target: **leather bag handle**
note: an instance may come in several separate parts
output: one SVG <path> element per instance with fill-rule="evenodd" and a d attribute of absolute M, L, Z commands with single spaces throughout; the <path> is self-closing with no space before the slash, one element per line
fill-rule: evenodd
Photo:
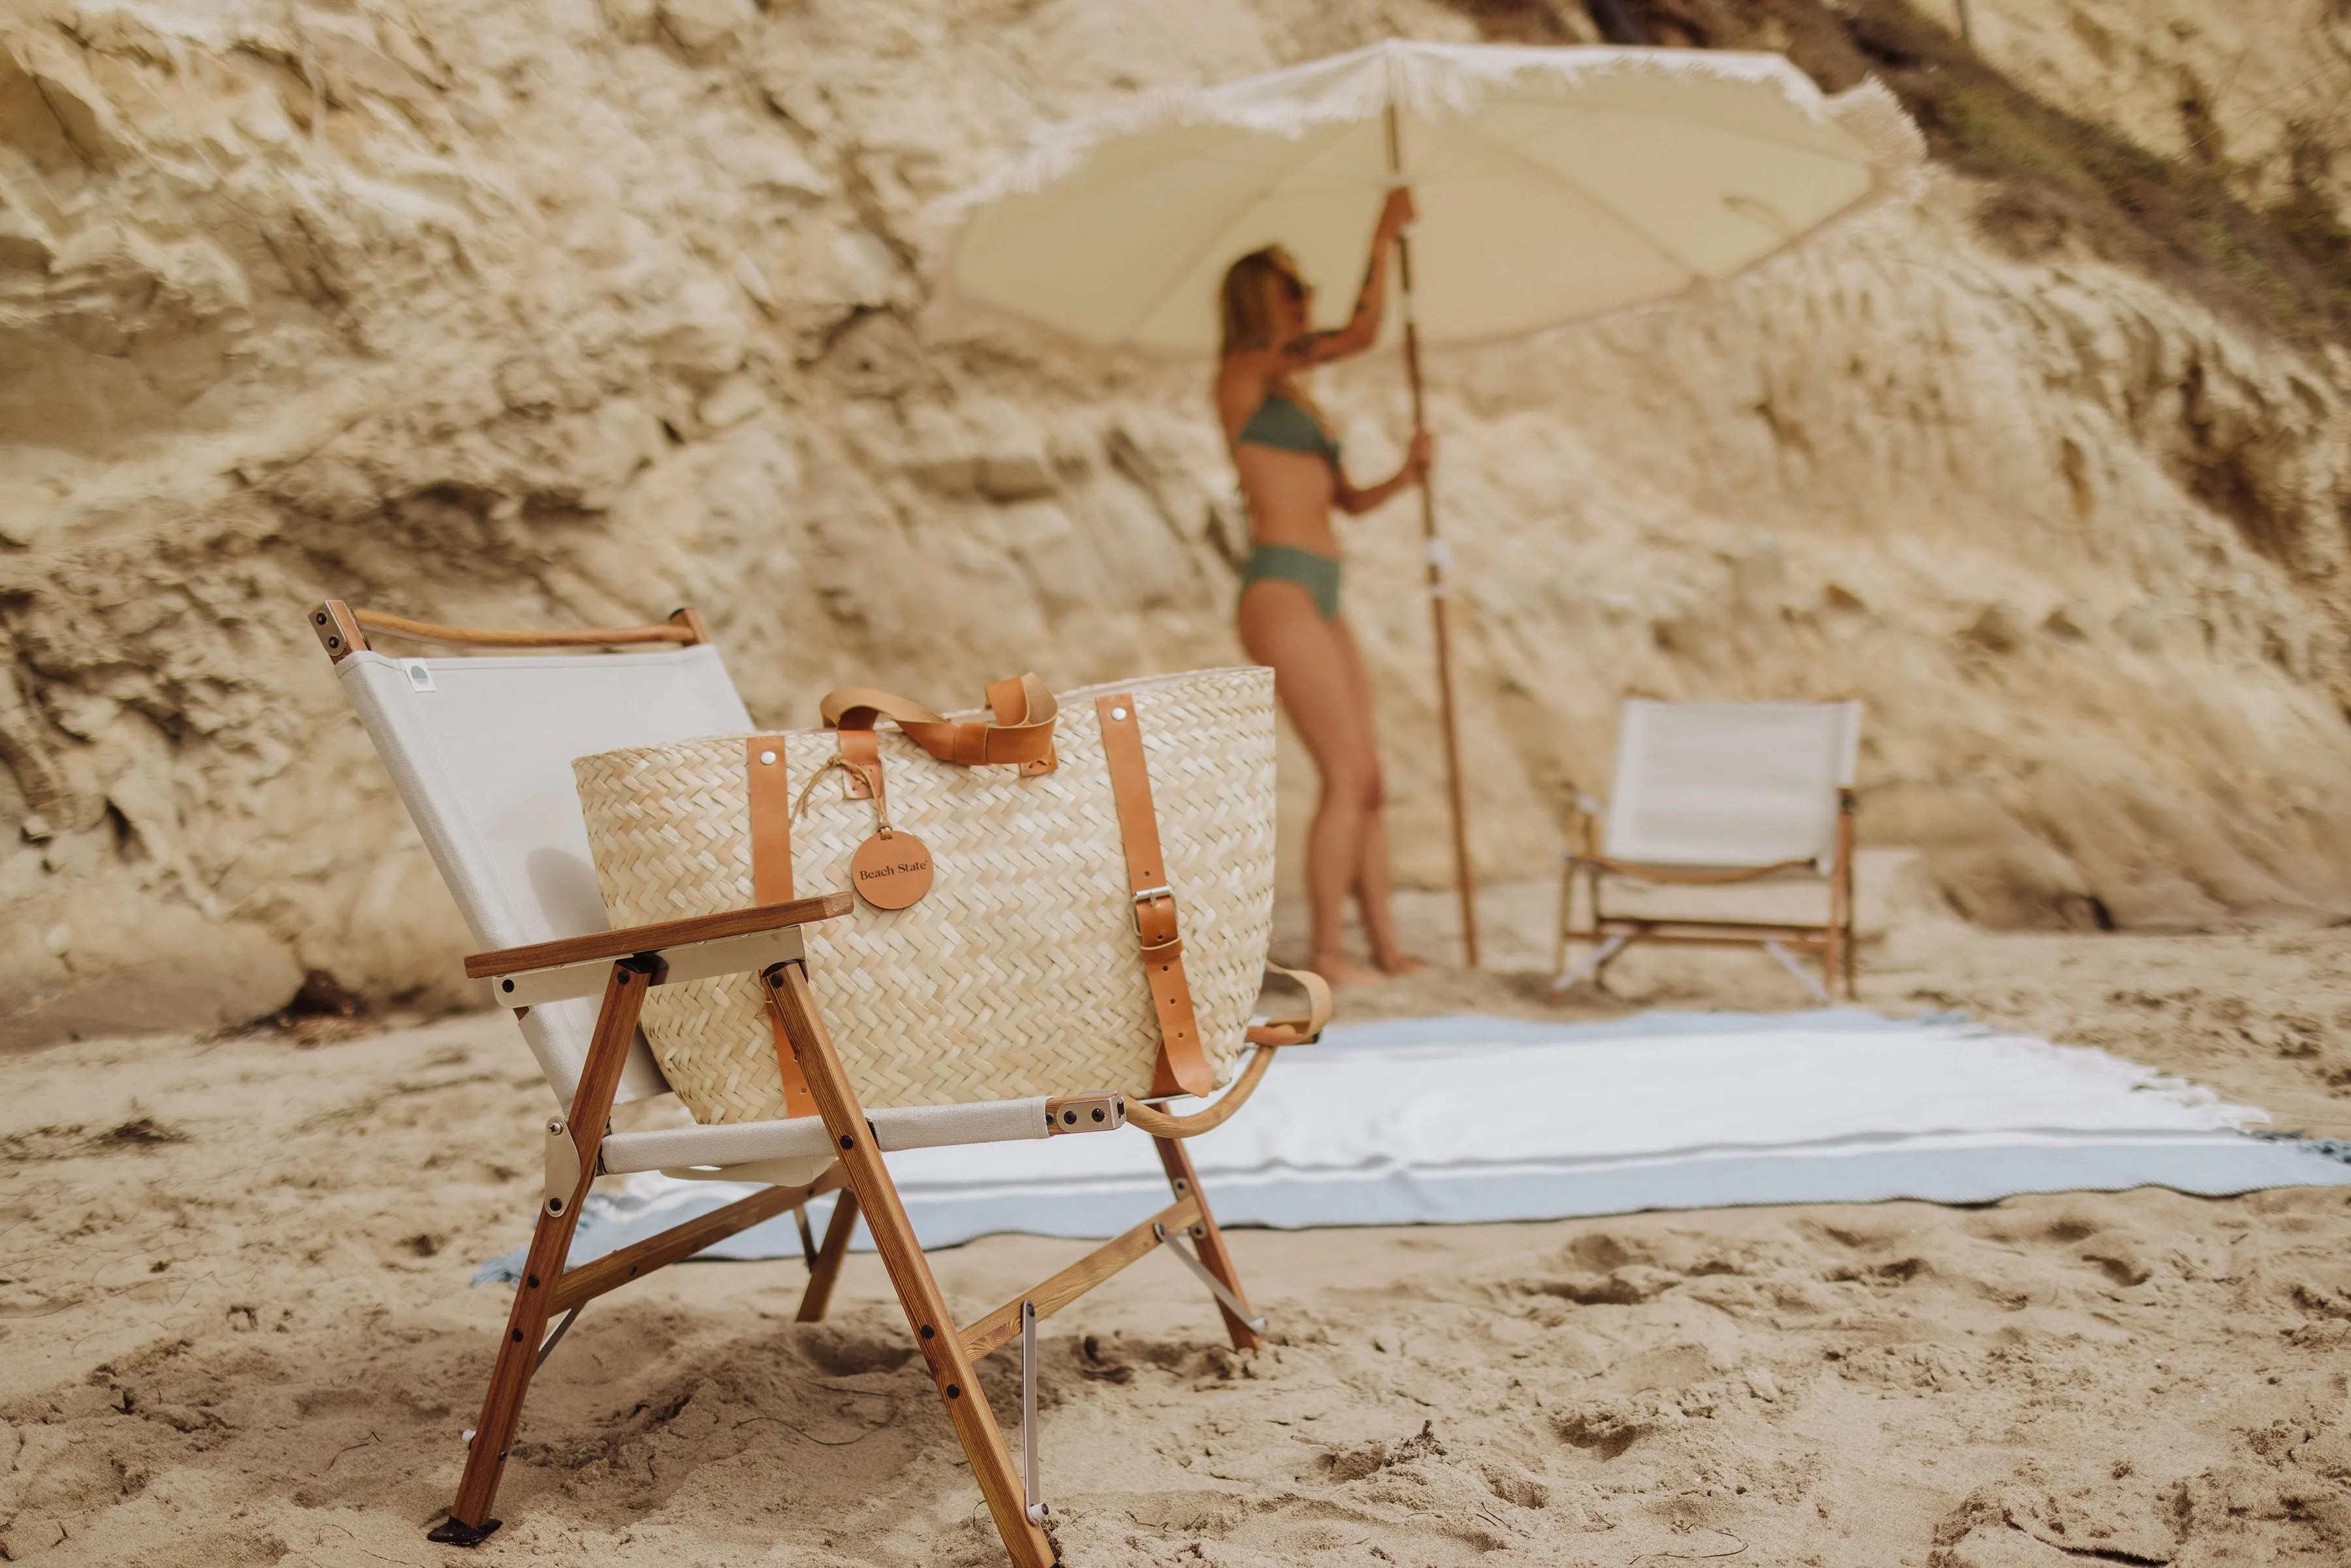
<path fill-rule="evenodd" d="M 1293 970 L 1269 961 L 1265 967 L 1299 983 L 1307 993 L 1309 1012 L 1306 1018 L 1274 1019 L 1249 1028 L 1245 1038 L 1250 1045 L 1276 1047 L 1312 1043 L 1318 1039 L 1332 1015 L 1332 998 L 1329 984 L 1317 973 L 1306 970 Z"/>
<path fill-rule="evenodd" d="M 1051 771 L 1058 765 L 1051 740 L 1059 706 L 1055 697 L 1034 673 L 989 683 L 985 688 L 991 721 L 953 721 L 920 705 L 878 688 L 857 686 L 838 687 L 820 699 L 820 713 L 824 726 L 848 735 L 873 730 L 880 718 L 888 718 L 933 758 L 958 766 L 1019 765 L 1024 777 Z M 868 762 L 845 742 L 842 754 L 853 762 Z"/>

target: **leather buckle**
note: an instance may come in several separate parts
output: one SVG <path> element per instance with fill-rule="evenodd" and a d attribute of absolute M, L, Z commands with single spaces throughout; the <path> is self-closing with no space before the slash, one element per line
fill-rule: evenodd
<path fill-rule="evenodd" d="M 1140 914 L 1142 906 L 1165 897 L 1173 904 L 1174 897 L 1172 887 L 1163 884 L 1134 892 L 1130 906 L 1130 924 L 1140 940 L 1142 936 Z"/>

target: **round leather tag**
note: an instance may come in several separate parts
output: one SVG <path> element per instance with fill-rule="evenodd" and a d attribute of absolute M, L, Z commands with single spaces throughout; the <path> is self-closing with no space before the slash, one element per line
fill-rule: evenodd
<path fill-rule="evenodd" d="M 859 896 L 877 908 L 895 911 L 911 906 L 927 894 L 933 882 L 932 860 L 926 847 L 912 834 L 894 830 L 871 837 L 856 849 L 852 860 L 852 886 Z"/>

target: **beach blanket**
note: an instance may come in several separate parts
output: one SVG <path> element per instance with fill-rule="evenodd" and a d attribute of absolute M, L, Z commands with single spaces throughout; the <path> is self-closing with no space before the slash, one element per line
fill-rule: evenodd
<path fill-rule="evenodd" d="M 2341 1145 L 2259 1134 L 2267 1113 L 2100 1051 L 1988 1029 L 1951 1016 L 1897 1021 L 1853 1009 L 1786 1015 L 1653 1013 L 1601 1024 L 1557 1025 L 1471 1015 L 1333 1026 L 1320 1044 L 1287 1051 L 1243 1113 L 1189 1145 L 1221 1224 L 1282 1228 L 1536 1220 L 1649 1210 L 1911 1198 L 1971 1204 L 2023 1193 L 2159 1186 L 2210 1197 L 2285 1186 L 2351 1184 Z M 893 1154 L 888 1161 L 923 1246 L 936 1249 L 1000 1230 L 1093 1239 L 1115 1235 L 1168 1201 L 1151 1141 L 1131 1126 L 1116 1133 Z M 584 1205 L 570 1262 L 581 1262 L 745 1196 L 754 1188 L 643 1175 L 608 1186 Z M 722 1240 L 703 1257 L 746 1259 L 798 1256 L 799 1237 L 789 1215 Z M 483 1266 L 476 1281 L 516 1279 L 521 1249 Z M 810 1206 L 819 1230 L 830 1197 Z"/>

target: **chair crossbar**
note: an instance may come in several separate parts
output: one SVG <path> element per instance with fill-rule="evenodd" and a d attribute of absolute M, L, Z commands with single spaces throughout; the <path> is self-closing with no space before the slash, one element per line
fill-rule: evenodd
<path fill-rule="evenodd" d="M 1605 915 L 1591 929 L 1591 933 L 1647 942 L 1752 945 L 1771 939 L 1814 949 L 1825 941 L 1824 927 L 1800 924 L 1717 920 L 1676 920 Z"/>
<path fill-rule="evenodd" d="M 550 1302 L 550 1312 L 565 1311 L 660 1269 L 694 1256 L 715 1243 L 790 1209 L 800 1209 L 810 1198 L 841 1189 L 844 1180 L 837 1165 L 804 1186 L 768 1186 L 736 1202 L 566 1271 L 559 1278 Z"/>
<path fill-rule="evenodd" d="M 1198 1222 L 1201 1209 L 1196 1197 L 1186 1197 L 1120 1235 L 1067 1268 L 959 1331 L 967 1354 L 977 1362 L 1019 1335 L 1022 1303 L 1032 1303 L 1039 1318 L 1049 1317 L 1155 1249 L 1161 1243 L 1163 1229 L 1181 1231 Z"/>
<path fill-rule="evenodd" d="M 774 1161 L 825 1157 L 834 1138 L 820 1115 L 752 1123 L 701 1124 L 607 1134 L 603 1142 L 603 1171 L 617 1174 L 688 1166 L 730 1167 Z M 1067 1127 L 1046 1125 L 1047 1096 L 957 1105 L 875 1108 L 865 1118 L 883 1152 L 1027 1140 L 1112 1129 L 1083 1119 Z"/>

